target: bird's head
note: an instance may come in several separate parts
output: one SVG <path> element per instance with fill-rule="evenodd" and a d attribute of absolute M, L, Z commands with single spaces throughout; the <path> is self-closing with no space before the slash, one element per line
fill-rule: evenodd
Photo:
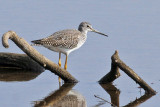
<path fill-rule="evenodd" d="M 91 24 L 87 22 L 84 22 L 80 23 L 78 30 L 82 32 L 88 33 L 87 32 L 89 31 L 97 33 L 108 37 L 109 36 L 105 34 L 98 31 L 94 29 L 93 29 Z"/>

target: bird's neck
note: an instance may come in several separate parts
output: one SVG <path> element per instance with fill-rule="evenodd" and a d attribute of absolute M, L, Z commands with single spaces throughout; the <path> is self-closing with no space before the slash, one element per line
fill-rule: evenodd
<path fill-rule="evenodd" d="M 82 33 L 82 34 L 86 36 L 88 31 L 84 31 L 80 33 Z"/>
<path fill-rule="evenodd" d="M 81 28 L 78 29 L 82 34 L 87 35 L 87 33 L 88 31 Z"/>

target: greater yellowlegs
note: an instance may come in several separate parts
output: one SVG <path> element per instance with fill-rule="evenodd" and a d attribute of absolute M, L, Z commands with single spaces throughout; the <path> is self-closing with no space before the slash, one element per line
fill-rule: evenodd
<path fill-rule="evenodd" d="M 100 32 L 92 28 L 91 24 L 87 22 L 83 22 L 79 24 L 78 30 L 73 29 L 69 29 L 60 31 L 54 33 L 50 36 L 49 37 L 38 40 L 31 41 L 35 44 L 32 45 L 40 45 L 45 47 L 53 51 L 58 52 L 59 52 L 59 59 L 58 63 L 60 67 L 61 65 L 61 53 L 65 54 L 66 56 L 65 64 L 64 69 L 67 69 L 67 63 L 68 55 L 73 51 L 81 47 L 85 42 L 87 38 L 87 32 L 89 31 L 97 33 L 102 35 L 107 36 L 107 35 Z"/>

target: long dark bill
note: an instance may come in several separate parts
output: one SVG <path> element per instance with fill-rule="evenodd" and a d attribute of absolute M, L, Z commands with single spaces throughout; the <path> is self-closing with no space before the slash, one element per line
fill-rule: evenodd
<path fill-rule="evenodd" d="M 98 31 L 94 29 L 92 29 L 92 33 L 93 32 L 103 35 L 108 37 L 109 36 L 105 34 Z"/>

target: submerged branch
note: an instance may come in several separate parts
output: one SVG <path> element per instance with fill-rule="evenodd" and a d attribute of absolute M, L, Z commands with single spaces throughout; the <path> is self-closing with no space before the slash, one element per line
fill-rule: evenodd
<path fill-rule="evenodd" d="M 60 67 L 56 64 L 51 61 L 42 55 L 31 46 L 22 38 L 18 37 L 18 35 L 13 31 L 9 31 L 5 33 L 2 38 L 2 43 L 5 48 L 9 48 L 8 39 L 10 39 L 23 51 L 31 58 L 42 66 L 46 69 L 47 69 L 54 73 L 60 77 L 66 82 L 78 82 L 71 74 L 62 68 Z"/>
<path fill-rule="evenodd" d="M 96 95 L 94 95 L 95 97 L 102 100 L 103 101 L 107 102 L 107 103 L 111 104 L 111 106 L 115 107 L 117 106 L 108 101 Z"/>

